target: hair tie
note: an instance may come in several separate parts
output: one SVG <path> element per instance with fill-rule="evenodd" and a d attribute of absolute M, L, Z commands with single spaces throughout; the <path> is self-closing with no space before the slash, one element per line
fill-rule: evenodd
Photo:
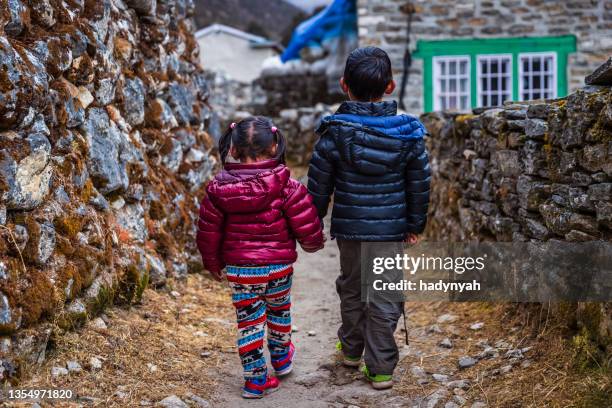
<path fill-rule="evenodd" d="M 234 122 L 232 122 L 230 126 L 231 129 L 235 129 L 235 128 L 237 124 Z"/>
<path fill-rule="evenodd" d="M 276 133 L 278 131 L 277 127 L 273 126 L 271 128 L 272 133 Z"/>

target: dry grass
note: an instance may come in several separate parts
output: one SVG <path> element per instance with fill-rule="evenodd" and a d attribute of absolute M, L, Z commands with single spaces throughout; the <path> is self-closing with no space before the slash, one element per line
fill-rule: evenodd
<path fill-rule="evenodd" d="M 410 330 L 428 327 L 436 322 L 437 316 L 446 313 L 457 315 L 458 319 L 453 323 L 439 324 L 444 333 L 424 335 L 412 344 L 424 353 L 420 359 L 411 355 L 400 363 L 406 368 L 406 373 L 396 389 L 404 395 L 429 395 L 441 386 L 434 381 L 424 386 L 418 385 L 410 373 L 410 365 L 421 365 L 427 372 L 447 374 L 453 379 L 469 379 L 472 385 L 463 396 L 470 401 L 482 401 L 493 407 L 587 407 L 600 408 L 612 406 L 612 383 L 608 369 L 578 370 L 574 365 L 573 350 L 564 327 L 555 325 L 536 307 L 527 307 L 517 312 L 517 305 L 481 303 L 409 303 Z M 514 348 L 532 347 L 525 354 L 525 358 L 504 375 L 495 371 L 511 363 L 501 351 L 499 358 L 481 360 L 474 366 L 465 370 L 458 370 L 457 361 L 461 356 L 478 354 L 483 349 L 476 344 L 481 340 L 493 346 L 499 340 L 504 340 Z M 453 348 L 449 350 L 439 348 L 436 344 L 445 337 L 449 337 L 453 343 Z M 485 322 L 484 328 L 477 331 L 470 330 L 469 326 L 476 322 Z M 527 360 L 529 365 L 520 365 Z"/>
<path fill-rule="evenodd" d="M 147 289 L 142 305 L 130 308 L 112 308 L 107 311 L 108 329 L 94 329 L 91 324 L 77 331 L 66 333 L 55 338 L 55 346 L 44 365 L 30 378 L 23 382 L 20 387 L 51 388 L 69 388 L 82 397 L 88 397 L 88 406 L 111 407 L 125 407 L 140 406 L 142 400 L 149 401 L 153 404 L 172 394 L 182 397 L 190 393 L 209 399 L 213 392 L 218 370 L 228 359 L 236 359 L 233 309 L 229 300 L 229 292 L 224 286 L 198 275 L 190 275 L 186 282 L 172 282 L 164 293 Z M 84 367 L 82 372 L 54 378 L 50 373 L 53 366 L 64 366 L 68 360 L 76 360 Z M 90 358 L 95 356 L 104 362 L 99 372 L 88 368 Z M 211 354 L 205 358 L 200 354 L 208 350 Z M 172 296 L 171 291 L 177 291 L 181 296 Z"/>

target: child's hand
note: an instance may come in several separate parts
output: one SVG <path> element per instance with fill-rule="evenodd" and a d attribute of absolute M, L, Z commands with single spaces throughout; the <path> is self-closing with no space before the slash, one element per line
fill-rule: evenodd
<path fill-rule="evenodd" d="M 412 233 L 408 233 L 407 238 L 406 236 L 405 242 L 411 245 L 413 245 L 417 244 L 419 240 L 418 235 Z"/>
<path fill-rule="evenodd" d="M 223 270 L 218 270 L 216 271 L 210 271 L 211 274 L 214 279 L 220 282 L 224 280 L 223 279 L 224 275 Z"/>

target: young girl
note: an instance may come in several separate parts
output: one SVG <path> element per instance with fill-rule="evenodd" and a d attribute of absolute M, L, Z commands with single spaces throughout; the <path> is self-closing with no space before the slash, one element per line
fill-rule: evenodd
<path fill-rule="evenodd" d="M 297 259 L 296 238 L 306 252 L 315 252 L 323 247 L 324 238 L 317 212 L 305 187 L 290 177 L 290 171 L 285 165 L 285 138 L 269 119 L 262 117 L 250 117 L 237 124 L 233 123 L 218 144 L 224 169 L 207 187 L 207 196 L 201 204 L 197 242 L 206 268 L 217 280 L 221 280 L 224 266 L 232 293 L 232 300 L 236 309 L 238 325 L 238 347 L 246 381 L 243 390 L 243 398 L 260 398 L 280 387 L 277 378 L 268 375 L 263 349 L 264 329 L 268 327 L 267 341 L 273 367 L 278 377 L 291 373 L 295 349 L 291 341 L 290 292 L 293 272 L 292 265 Z M 228 153 L 240 163 L 225 163 Z"/>

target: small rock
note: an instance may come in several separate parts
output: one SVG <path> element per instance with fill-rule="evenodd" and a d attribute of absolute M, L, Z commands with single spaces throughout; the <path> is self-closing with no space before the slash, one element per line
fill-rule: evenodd
<path fill-rule="evenodd" d="M 96 357 L 91 357 L 89 361 L 89 364 L 90 368 L 92 371 L 99 370 L 102 368 L 102 361 Z"/>
<path fill-rule="evenodd" d="M 449 338 L 444 338 L 438 345 L 441 347 L 445 348 L 450 349 L 454 346 Z"/>
<path fill-rule="evenodd" d="M 411 366 L 410 370 L 413 376 L 419 378 L 423 378 L 427 375 L 425 371 L 422 367 L 414 365 L 412 366 Z"/>
<path fill-rule="evenodd" d="M 518 359 L 523 358 L 523 353 L 521 349 L 510 349 L 512 350 L 508 350 L 505 355 L 506 358 L 516 358 Z"/>
<path fill-rule="evenodd" d="M 439 334 L 443 332 L 442 331 L 440 327 L 436 324 L 435 324 L 428 327 L 427 332 L 431 334 L 431 333 L 435 333 Z"/>
<path fill-rule="evenodd" d="M 296 325 L 292 325 L 292 330 L 291 328 L 292 333 L 296 333 L 299 332 L 299 327 Z"/>
<path fill-rule="evenodd" d="M 434 379 L 435 380 L 439 382 L 444 383 L 448 381 L 448 377 L 447 375 L 439 374 L 435 373 L 437 374 L 433 374 L 432 376 Z"/>
<path fill-rule="evenodd" d="M 158 369 L 158 368 L 155 364 L 149 363 L 147 363 L 147 366 L 150 372 L 152 372 L 152 373 L 157 371 Z"/>
<path fill-rule="evenodd" d="M 468 401 L 465 398 L 459 395 L 455 395 L 454 398 L 453 398 L 456 403 L 460 405 L 458 406 L 462 406 Z"/>
<path fill-rule="evenodd" d="M 459 368 L 464 369 L 474 366 L 477 362 L 477 360 L 473 358 L 468 356 L 463 356 L 465 357 L 461 357 L 458 361 L 458 364 Z"/>
<path fill-rule="evenodd" d="M 477 153 L 474 151 L 469 149 L 465 149 L 463 152 L 463 155 L 466 160 L 470 160 L 475 157 L 477 157 Z"/>
<path fill-rule="evenodd" d="M 159 405 L 165 408 L 188 408 L 188 405 L 175 395 L 172 395 L 165 398 L 159 402 Z"/>
<path fill-rule="evenodd" d="M 186 395 L 197 407 L 202 408 L 207 408 L 211 407 L 211 404 L 206 400 L 194 394 L 190 393 Z"/>
<path fill-rule="evenodd" d="M 114 393 L 114 397 L 115 396 L 120 399 L 124 399 L 128 397 L 128 395 L 125 391 L 119 390 L 118 390 Z"/>
<path fill-rule="evenodd" d="M 495 347 L 501 349 L 510 349 L 511 347 L 511 345 L 507 342 L 503 340 L 500 340 L 495 343 Z"/>
<path fill-rule="evenodd" d="M 444 405 L 444 408 L 459 408 L 459 404 L 458 406 L 455 402 L 450 401 L 448 402 Z"/>
<path fill-rule="evenodd" d="M 453 389 L 459 388 L 460 389 L 467 389 L 470 385 L 470 384 L 469 380 L 463 379 L 459 379 L 461 380 L 457 380 L 451 381 L 445 384 L 448 388 Z"/>
<path fill-rule="evenodd" d="M 67 368 L 69 372 L 80 372 L 82 371 L 82 367 L 81 366 L 77 361 L 71 360 L 66 363 L 66 368 Z"/>
<path fill-rule="evenodd" d="M 505 365 L 500 368 L 500 372 L 501 374 L 505 374 L 509 373 L 512 369 L 512 365 Z"/>
<path fill-rule="evenodd" d="M 212 354 L 212 352 L 208 351 L 204 351 L 200 353 L 200 356 L 203 358 L 207 358 L 211 356 Z"/>
<path fill-rule="evenodd" d="M 479 353 L 477 357 L 481 359 L 486 358 L 495 358 L 499 357 L 499 353 L 497 349 L 496 349 L 492 347 L 488 346 L 480 353 Z"/>
<path fill-rule="evenodd" d="M 185 158 L 185 160 L 189 163 L 198 163 L 203 161 L 206 157 L 206 153 L 205 153 L 198 149 L 192 148 L 188 151 L 188 152 Z"/>
<path fill-rule="evenodd" d="M 179 298 L 181 295 L 178 291 L 174 291 L 174 290 L 170 292 L 171 297 L 173 297 L 175 299 Z"/>
<path fill-rule="evenodd" d="M 114 210 L 118 210 L 122 209 L 125 205 L 126 204 L 125 200 L 122 196 L 118 196 L 115 200 L 112 201 L 110 205 Z"/>
<path fill-rule="evenodd" d="M 106 330 L 108 327 L 104 320 L 102 318 L 98 317 L 97 317 L 90 322 L 90 326 L 95 329 L 99 329 Z"/>
<path fill-rule="evenodd" d="M 443 388 L 440 388 L 424 400 L 426 403 L 425 407 L 428 408 L 435 408 L 440 406 L 441 400 L 446 398 L 447 394 L 447 390 Z"/>
<path fill-rule="evenodd" d="M 482 322 L 479 322 L 472 324 L 470 327 L 471 330 L 479 330 L 483 328 L 484 327 L 484 323 Z"/>
<path fill-rule="evenodd" d="M 487 407 L 486 403 L 479 401 L 477 401 L 472 404 L 471 408 L 485 408 Z"/>
<path fill-rule="evenodd" d="M 66 375 L 69 373 L 67 369 L 63 367 L 59 367 L 55 366 L 57 367 L 52 367 L 51 371 L 51 375 L 54 377 L 57 377 Z"/>
<path fill-rule="evenodd" d="M 311 337 L 313 337 L 317 335 L 316 331 L 312 330 L 311 330 L 307 332 L 307 335 Z"/>
<path fill-rule="evenodd" d="M 532 363 L 531 360 L 527 359 L 525 360 L 521 363 L 521 368 L 526 368 L 530 367 Z"/>
<path fill-rule="evenodd" d="M 102 195 L 98 193 L 97 195 L 92 195 L 92 196 L 89 201 L 89 205 L 90 204 L 100 211 L 105 211 L 109 209 L 110 205 L 106 199 Z"/>
<path fill-rule="evenodd" d="M 1 204 L 0 205 L 0 225 L 4 225 L 6 224 L 7 216 L 7 210 L 5 205 Z"/>
<path fill-rule="evenodd" d="M 437 323 L 441 324 L 446 323 L 451 323 L 457 320 L 457 316 L 456 315 L 448 314 L 443 314 L 437 318 Z"/>
<path fill-rule="evenodd" d="M 152 406 L 152 402 L 150 400 L 144 399 L 140 401 L 140 406 Z"/>

